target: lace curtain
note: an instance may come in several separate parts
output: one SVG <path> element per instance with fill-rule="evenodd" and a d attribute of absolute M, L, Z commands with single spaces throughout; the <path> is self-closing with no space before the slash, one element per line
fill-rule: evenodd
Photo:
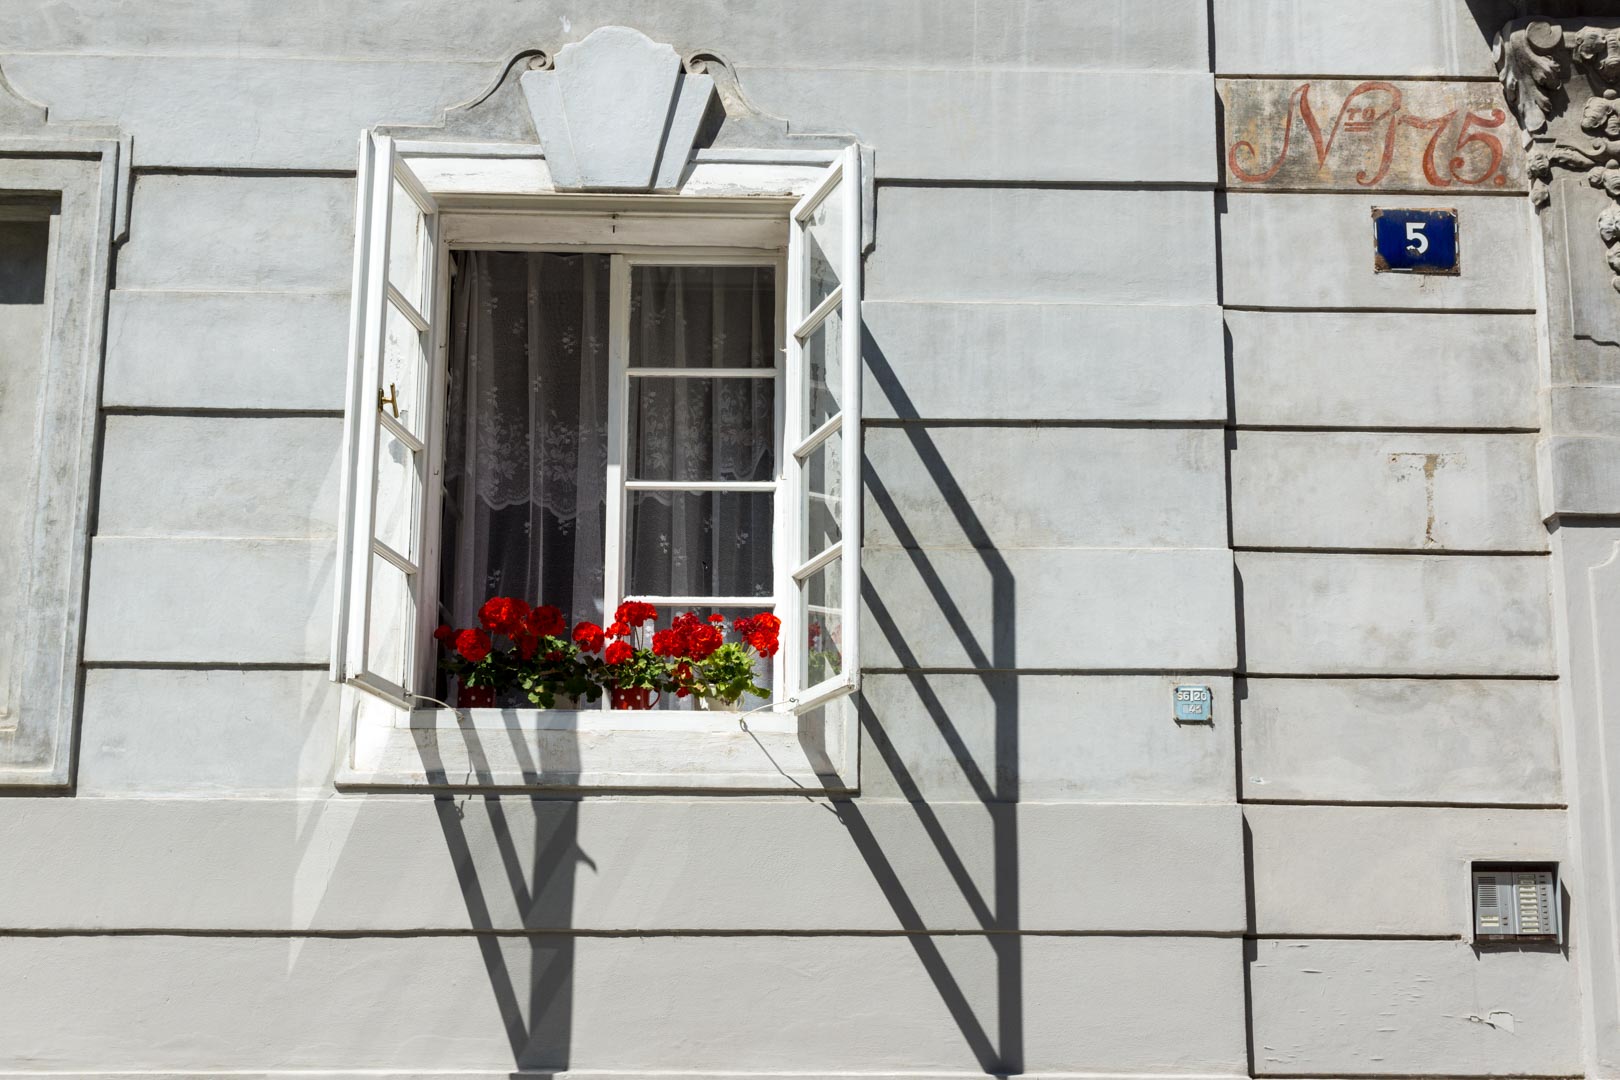
<path fill-rule="evenodd" d="M 671 375 L 631 379 L 628 423 L 631 479 L 650 481 L 770 481 L 774 471 L 775 381 L 771 379 Z M 632 492 L 627 505 L 628 586 L 631 594 L 667 596 L 769 596 L 772 591 L 772 496 L 767 492 Z M 632 275 L 629 362 L 632 367 L 678 370 L 693 368 L 769 371 L 775 363 L 775 305 L 773 273 L 769 267 L 697 267 L 641 266 Z"/>
<path fill-rule="evenodd" d="M 602 621 L 607 449 L 609 260 L 607 256 L 472 251 L 459 256 L 453 290 L 447 429 L 444 541 L 446 620 L 457 626 L 476 625 L 477 610 L 489 596 L 504 595 L 561 606 L 572 618 Z"/>
<path fill-rule="evenodd" d="M 457 255 L 452 296 L 442 583 L 445 622 L 473 626 L 479 606 L 492 594 L 557 605 L 574 618 L 602 622 L 605 560 L 607 429 L 609 410 L 609 256 L 475 251 Z M 772 589 L 772 501 L 769 492 L 629 492 L 626 509 L 625 558 L 629 592 L 647 595 L 768 597 Z M 770 480 L 774 470 L 775 385 L 772 379 L 672 376 L 631 379 L 627 408 L 631 479 L 724 482 Z M 632 367 L 771 369 L 775 359 L 775 283 L 769 267 L 634 267 L 628 352 Z"/>

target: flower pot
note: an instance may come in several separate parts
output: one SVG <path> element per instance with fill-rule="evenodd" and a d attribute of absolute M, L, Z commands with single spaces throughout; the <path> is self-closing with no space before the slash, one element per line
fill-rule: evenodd
<path fill-rule="evenodd" d="M 646 687 L 633 687 L 629 688 L 613 688 L 609 690 L 611 708 L 629 710 L 650 710 L 657 701 L 656 691 Z"/>
<path fill-rule="evenodd" d="M 701 711 L 731 712 L 736 710 L 737 704 L 715 695 L 701 695 L 696 698 L 696 707 Z"/>
<path fill-rule="evenodd" d="M 496 693 L 493 687 L 469 687 L 464 684 L 458 684 L 457 697 L 457 705 L 461 708 L 493 708 L 496 704 Z"/>

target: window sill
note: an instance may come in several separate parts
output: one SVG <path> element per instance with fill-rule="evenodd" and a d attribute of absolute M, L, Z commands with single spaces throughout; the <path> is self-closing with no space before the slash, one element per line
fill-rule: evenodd
<path fill-rule="evenodd" d="M 549 793 L 598 791 L 754 794 L 848 794 L 858 790 L 854 705 L 848 697 L 800 716 L 790 712 L 699 712 L 503 709 L 402 709 L 363 691 L 345 687 L 342 697 L 348 750 L 335 778 L 338 789 L 350 791 L 431 791 L 502 790 Z"/>

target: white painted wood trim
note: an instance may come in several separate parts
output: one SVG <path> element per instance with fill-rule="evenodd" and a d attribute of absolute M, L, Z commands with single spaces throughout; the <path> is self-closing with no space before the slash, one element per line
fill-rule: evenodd
<path fill-rule="evenodd" d="M 357 455 L 361 420 L 359 396 L 364 385 L 366 324 L 365 291 L 369 276 L 372 183 L 374 163 L 373 144 L 369 133 L 362 133 L 360 139 L 355 220 L 356 239 L 352 273 L 348 354 L 340 484 L 337 550 L 334 574 L 334 606 L 329 677 L 338 682 L 346 677 L 348 625 L 355 528 L 354 502 L 358 471 Z"/>
<path fill-rule="evenodd" d="M 335 776 L 338 789 L 360 791 L 442 791 L 480 789 L 793 794 L 851 794 L 858 791 L 857 763 L 843 729 L 851 721 L 840 715 L 815 720 L 767 707 L 751 713 L 645 712 L 595 710 L 407 710 L 352 687 L 345 687 L 342 707 L 355 740 Z"/>
<path fill-rule="evenodd" d="M 845 552 L 841 598 L 844 638 L 841 645 L 842 673 L 850 692 L 860 689 L 861 564 L 863 489 L 862 391 L 864 384 L 861 307 L 864 243 L 864 217 L 862 203 L 866 190 L 861 174 L 862 157 L 859 146 L 849 146 L 844 153 L 843 175 L 846 182 L 843 247 L 842 320 L 843 387 L 841 404 L 845 423 L 842 444 L 843 484 L 842 547 Z"/>
<path fill-rule="evenodd" d="M 650 480 L 626 480 L 623 487 L 628 491 L 715 492 L 775 492 L 776 481 L 672 481 Z"/>

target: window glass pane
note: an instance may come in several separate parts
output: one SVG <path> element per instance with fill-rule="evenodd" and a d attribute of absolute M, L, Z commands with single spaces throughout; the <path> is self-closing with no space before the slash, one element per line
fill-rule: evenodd
<path fill-rule="evenodd" d="M 776 301 L 772 266 L 636 266 L 632 268 L 629 363 L 633 367 L 771 368 L 776 365 Z"/>
<path fill-rule="evenodd" d="M 413 535 L 420 502 L 421 482 L 415 453 L 384 426 L 379 429 L 375 537 L 392 550 L 414 563 L 419 558 Z"/>
<path fill-rule="evenodd" d="M 371 599 L 367 645 L 367 667 L 372 673 L 397 685 L 410 689 L 405 683 L 415 626 L 415 608 L 409 577 L 394 565 L 381 557 L 372 555 Z"/>
<path fill-rule="evenodd" d="M 609 258 L 604 255 L 475 251 L 458 253 L 450 301 L 450 343 L 440 597 L 446 623 L 475 626 L 479 607 L 491 596 L 504 595 L 562 608 L 572 619 L 602 622 L 606 528 Z"/>
<path fill-rule="evenodd" d="M 802 467 L 804 471 L 802 514 L 805 532 L 805 541 L 800 554 L 801 561 L 812 558 L 838 541 L 841 536 L 842 508 L 841 491 L 843 455 L 842 433 L 835 431 L 804 458 Z"/>
<path fill-rule="evenodd" d="M 424 222 L 421 210 L 402 185 L 395 181 L 393 185 L 389 239 L 388 279 L 410 303 L 420 311 L 423 307 L 424 287 Z"/>
<path fill-rule="evenodd" d="M 743 608 L 720 608 L 686 605 L 660 605 L 658 618 L 652 626 L 659 629 L 666 628 L 677 614 L 691 611 L 704 621 L 717 612 L 723 616 L 725 640 L 747 645 L 733 627 L 735 620 L 742 617 L 750 617 L 773 609 L 769 607 Z M 761 698 L 746 693 L 734 708 L 740 711 L 754 708 L 774 699 L 774 664 L 771 659 L 759 656 L 759 651 L 749 648 L 750 655 L 753 660 L 755 684 L 767 691 L 768 697 Z M 676 711 L 690 711 L 700 708 L 698 700 L 692 696 L 681 698 L 672 693 L 665 696 L 655 704 L 655 708 Z M 650 633 L 644 632 L 637 644 L 650 644 Z"/>
<path fill-rule="evenodd" d="M 843 360 L 841 353 L 842 343 L 842 313 L 836 310 L 830 313 L 804 341 L 805 383 L 803 389 L 805 413 L 801 436 L 808 436 L 839 412 L 841 408 Z"/>
<path fill-rule="evenodd" d="M 773 379 L 745 378 L 636 378 L 630 380 L 629 425 L 629 474 L 631 479 L 697 481 L 766 481 L 772 478 L 774 467 L 775 419 L 775 387 Z"/>
<path fill-rule="evenodd" d="M 631 491 L 627 499 L 626 554 L 629 594 L 675 596 L 771 596 L 773 591 L 772 566 L 772 495 L 767 492 L 695 492 Z"/>
<path fill-rule="evenodd" d="M 841 650 L 843 607 L 841 594 L 842 582 L 842 558 L 836 558 L 800 583 L 804 623 L 800 628 L 803 661 L 800 665 L 802 684 L 809 688 L 842 672 Z"/>
<path fill-rule="evenodd" d="M 399 422 L 409 431 L 419 436 L 423 435 L 420 402 L 420 387 L 425 367 L 425 353 L 421 334 L 405 315 L 390 302 L 386 307 L 385 336 L 382 372 L 379 381 L 379 389 L 394 402 L 384 407 L 391 417 L 397 404 Z"/>
<path fill-rule="evenodd" d="M 804 231 L 806 304 L 799 317 L 806 316 L 837 288 L 843 277 L 842 257 L 843 239 L 843 193 L 841 180 L 826 195 L 800 226 Z"/>

